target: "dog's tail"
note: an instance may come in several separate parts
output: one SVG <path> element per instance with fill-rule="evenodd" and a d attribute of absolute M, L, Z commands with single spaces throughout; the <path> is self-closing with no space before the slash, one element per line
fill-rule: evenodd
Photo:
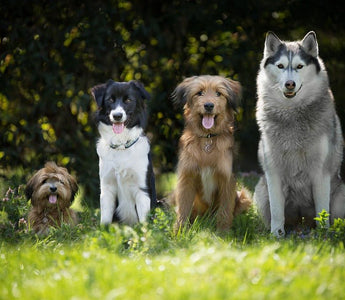
<path fill-rule="evenodd" d="M 236 202 L 235 206 L 234 215 L 235 216 L 244 212 L 248 211 L 252 204 L 253 203 L 251 194 L 247 189 L 243 188 L 239 191 L 237 191 Z"/>

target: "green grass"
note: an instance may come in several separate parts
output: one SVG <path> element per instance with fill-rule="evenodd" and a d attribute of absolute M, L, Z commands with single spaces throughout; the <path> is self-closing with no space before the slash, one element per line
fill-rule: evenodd
<path fill-rule="evenodd" d="M 229 233 L 221 235 L 215 231 L 213 222 L 208 219 L 198 219 L 190 228 L 182 230 L 176 237 L 173 232 L 174 215 L 171 211 L 155 210 L 146 223 L 131 227 L 115 224 L 106 228 L 99 226 L 99 211 L 84 209 L 80 214 L 80 224 L 73 228 L 66 226 L 52 230 L 50 234 L 43 238 L 38 237 L 26 228 L 24 221 L 16 222 L 27 213 L 27 203 L 23 195 L 23 189 L 19 188 L 7 193 L 7 201 L 2 201 L 0 207 L 3 212 L 0 219 L 0 299 L 179 299 L 327 299 L 344 299 L 345 263 L 345 222 L 339 220 L 337 224 L 329 229 L 323 226 L 305 236 L 301 233 L 292 234 L 281 240 L 274 239 L 264 228 L 255 210 L 235 218 L 233 226 Z M 241 179 L 241 184 L 252 190 L 257 179 L 249 176 Z M 328 216 L 320 215 L 321 221 Z"/>

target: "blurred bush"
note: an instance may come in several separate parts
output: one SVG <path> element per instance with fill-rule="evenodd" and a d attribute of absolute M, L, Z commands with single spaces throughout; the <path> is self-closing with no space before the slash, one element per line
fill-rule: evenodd
<path fill-rule="evenodd" d="M 262 53 L 265 34 L 268 30 L 273 30 L 283 39 L 300 39 L 308 30 L 315 30 L 319 38 L 320 53 L 328 68 L 341 120 L 345 123 L 344 104 L 341 100 L 345 94 L 344 75 L 345 63 L 342 55 L 345 51 L 344 18 L 339 12 L 343 6 L 341 1 L 333 1 L 331 6 L 323 1 L 270 1 L 264 0 L 222 1 L 186 1 L 176 0 L 168 2 L 154 0 L 85 1 L 81 3 L 70 1 L 37 1 L 13 0 L 0 3 L 0 123 L 0 149 L 1 175 L 7 177 L 10 169 L 20 167 L 26 171 L 26 179 L 48 160 L 54 160 L 74 173 L 85 188 L 85 202 L 97 207 L 99 198 L 98 163 L 95 147 L 98 134 L 92 116 L 96 108 L 89 94 L 89 88 L 110 78 L 119 81 L 135 79 L 142 81 L 152 95 L 152 99 L 149 103 L 150 117 L 148 129 L 157 173 L 174 170 L 176 162 L 177 143 L 183 125 L 182 112 L 173 109 L 169 97 L 175 86 L 186 76 L 202 74 L 220 74 L 241 81 L 243 88 L 242 108 L 238 116 L 236 139 L 239 143 L 239 156 L 237 160 L 237 169 L 248 170 L 257 168 L 256 155 L 258 135 L 255 119 L 255 79 Z"/>

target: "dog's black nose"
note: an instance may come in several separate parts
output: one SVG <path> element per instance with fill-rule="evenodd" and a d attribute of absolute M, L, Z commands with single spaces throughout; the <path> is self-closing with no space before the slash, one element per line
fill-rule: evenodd
<path fill-rule="evenodd" d="M 123 113 L 119 112 L 117 113 L 113 113 L 113 115 L 112 115 L 114 120 L 116 121 L 120 121 L 122 119 L 123 115 Z"/>
<path fill-rule="evenodd" d="M 292 80 L 288 80 L 285 84 L 285 86 L 288 90 L 292 90 L 296 87 L 296 83 L 293 81 Z"/>
<path fill-rule="evenodd" d="M 57 191 L 57 187 L 53 186 L 51 186 L 50 189 L 51 192 L 56 192 Z"/>
<path fill-rule="evenodd" d="M 207 112 L 211 112 L 213 110 L 214 106 L 214 104 L 212 103 L 208 103 L 210 102 L 206 103 L 205 102 L 204 107 Z"/>

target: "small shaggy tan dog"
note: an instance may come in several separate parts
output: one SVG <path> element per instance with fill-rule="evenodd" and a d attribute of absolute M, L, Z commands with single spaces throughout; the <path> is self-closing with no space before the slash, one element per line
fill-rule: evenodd
<path fill-rule="evenodd" d="M 36 233 L 40 235 L 48 234 L 50 226 L 57 227 L 64 223 L 74 225 L 77 223 L 77 218 L 76 214 L 70 207 L 78 188 L 76 180 L 69 174 L 66 168 L 59 167 L 53 162 L 47 162 L 45 167 L 36 172 L 26 185 L 25 193 L 27 198 L 31 200 L 32 207 L 29 212 L 28 219 L 29 224 Z"/>
<path fill-rule="evenodd" d="M 193 222 L 197 215 L 208 213 L 215 216 L 218 231 L 226 231 L 231 227 L 234 216 L 248 209 L 253 202 L 246 191 L 236 192 L 236 182 L 232 172 L 234 138 L 233 135 L 234 113 L 238 104 L 241 90 L 240 83 L 220 76 L 203 75 L 187 78 L 177 86 L 172 95 L 174 103 L 178 105 L 184 105 L 185 128 L 179 142 L 179 159 L 177 169 L 178 180 L 176 189 L 172 196 L 171 202 L 177 205 L 177 216 L 176 231 L 189 220 Z"/>

